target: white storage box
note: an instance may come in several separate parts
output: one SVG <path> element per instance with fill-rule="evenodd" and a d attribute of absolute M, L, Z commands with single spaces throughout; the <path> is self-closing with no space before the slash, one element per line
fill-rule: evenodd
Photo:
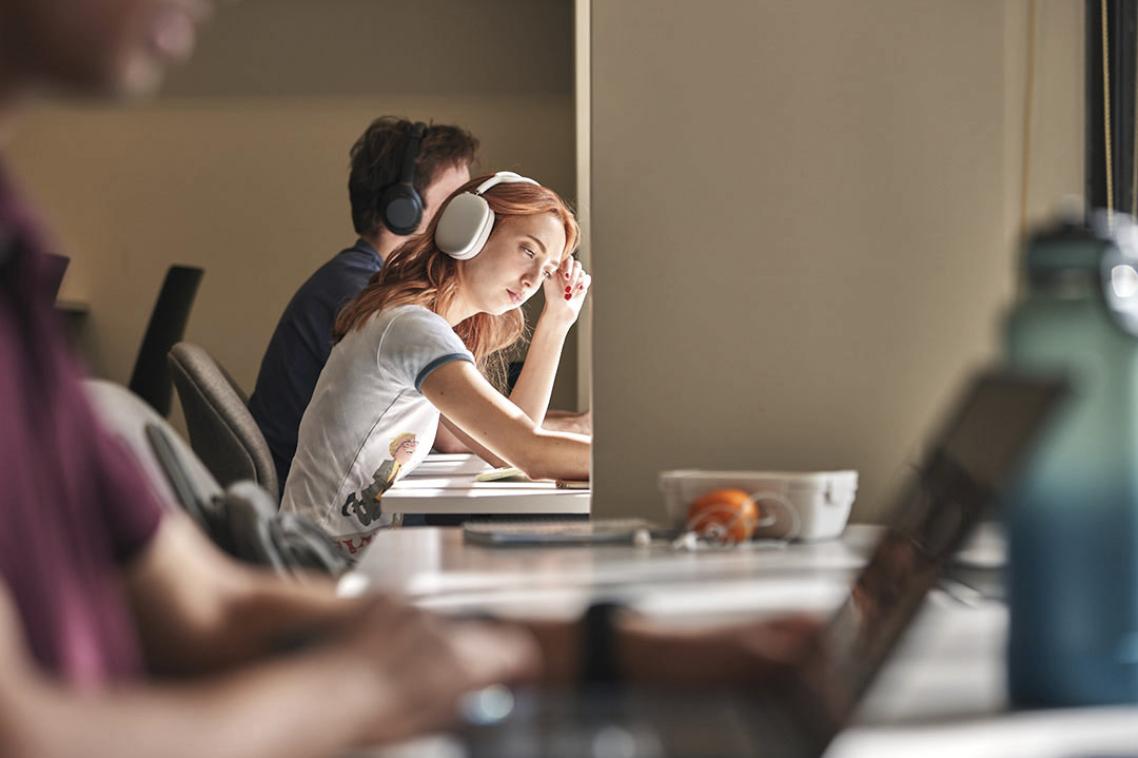
<path fill-rule="evenodd" d="M 690 504 L 708 491 L 721 488 L 734 488 L 750 493 L 760 510 L 760 523 L 768 524 L 757 529 L 755 536 L 761 538 L 787 538 L 810 541 L 836 538 L 842 533 L 848 520 L 857 489 L 857 472 L 852 470 L 802 473 L 788 472 L 673 470 L 660 472 L 659 485 L 664 495 L 669 521 L 677 527 L 684 527 Z M 797 518 L 790 518 L 779 505 L 780 501 L 793 508 Z"/>

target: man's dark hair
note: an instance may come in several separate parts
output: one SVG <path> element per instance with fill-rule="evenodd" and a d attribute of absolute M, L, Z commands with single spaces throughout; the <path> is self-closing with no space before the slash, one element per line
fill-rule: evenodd
<path fill-rule="evenodd" d="M 353 225 L 357 234 L 366 237 L 375 237 L 383 224 L 378 203 L 384 188 L 399 180 L 404 154 L 415 122 L 400 117 L 384 116 L 373 121 L 352 147 L 350 154 L 349 192 Z M 423 136 L 416 165 L 415 188 L 422 195 L 440 171 L 453 166 L 470 166 L 474 161 L 479 144 L 478 140 L 466 130 L 456 126 L 430 124 Z"/>

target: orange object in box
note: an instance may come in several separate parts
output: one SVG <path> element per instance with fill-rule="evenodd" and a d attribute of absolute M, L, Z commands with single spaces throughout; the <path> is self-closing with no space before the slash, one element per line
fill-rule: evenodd
<path fill-rule="evenodd" d="M 741 489 L 727 488 L 719 488 L 707 492 L 691 503 L 688 510 L 687 529 L 695 532 L 706 538 L 721 540 L 729 542 L 742 542 L 751 538 L 758 524 L 760 515 L 758 506 L 748 493 Z"/>

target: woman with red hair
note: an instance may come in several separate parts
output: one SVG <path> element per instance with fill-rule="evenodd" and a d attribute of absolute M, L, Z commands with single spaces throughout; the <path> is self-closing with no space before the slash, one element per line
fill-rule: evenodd
<path fill-rule="evenodd" d="M 590 438 L 542 428 L 564 339 L 578 316 L 591 281 L 573 254 L 580 231 L 567 204 L 553 191 L 517 174 L 505 172 L 474 179 L 449 198 L 426 230 L 393 252 L 365 290 L 341 311 L 335 325 L 335 345 L 300 425 L 297 453 L 285 487 L 282 510 L 301 513 L 316 521 L 349 555 L 358 552 L 377 529 L 393 521 L 381 508 L 382 495 L 398 476 L 407 474 L 429 452 L 442 414 L 448 418 L 468 445 L 494 464 L 516 466 L 532 478 L 587 479 Z M 505 352 L 523 338 L 527 328 L 521 306 L 541 287 L 546 305 L 533 331 L 525 365 L 508 399 L 487 379 L 503 377 Z M 400 459 L 390 453 L 396 440 L 400 441 Z"/>

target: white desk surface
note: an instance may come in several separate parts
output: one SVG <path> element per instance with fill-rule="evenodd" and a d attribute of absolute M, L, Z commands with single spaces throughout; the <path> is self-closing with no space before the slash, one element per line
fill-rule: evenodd
<path fill-rule="evenodd" d="M 394 484 L 383 496 L 383 510 L 389 513 L 420 514 L 573 515 L 587 515 L 590 511 L 590 491 L 558 489 L 552 481 L 522 482 L 475 482 L 475 476 L 492 468 L 476 456 L 468 454 L 431 454 L 409 474 Z"/>
<path fill-rule="evenodd" d="M 475 475 L 493 468 L 474 454 L 452 454 L 430 453 L 416 468 L 406 475 L 406 479 L 421 477 L 427 477 L 461 475 Z"/>
<path fill-rule="evenodd" d="M 619 598 L 666 623 L 684 624 L 762 616 L 793 610 L 831 611 L 844 599 L 850 580 L 873 545 L 878 529 L 853 525 L 840 541 L 720 552 L 676 552 L 666 545 L 551 548 L 491 548 L 463 543 L 460 529 L 412 528 L 380 532 L 353 573 L 342 580 L 341 589 L 348 594 L 368 585 L 404 594 L 420 605 L 446 611 L 487 610 L 506 616 L 573 616 L 598 596 Z M 1093 754 L 1138 755 L 1138 707 L 1011 713 L 1007 708 L 1003 661 L 1008 612 L 1001 602 L 983 600 L 967 605 L 935 589 L 904 639 L 871 688 L 853 724 L 831 745 L 827 758 L 923 758 L 1085 756 Z M 380 755 L 462 756 L 461 747 L 451 740 L 431 738 Z"/>
<path fill-rule="evenodd" d="M 491 605 L 499 612 L 521 611 L 555 616 L 576 614 L 595 594 L 635 595 L 645 602 L 661 602 L 654 590 L 662 584 L 686 585 L 695 595 L 713 598 L 699 604 L 721 606 L 727 600 L 715 588 L 722 583 L 726 595 L 742 594 L 746 608 L 746 589 L 731 584 L 734 579 L 762 589 L 765 596 L 776 586 L 786 586 L 799 595 L 802 577 L 817 577 L 822 586 L 835 583 L 844 591 L 849 573 L 859 567 L 875 533 L 872 528 L 853 527 L 845 540 L 786 547 L 757 545 L 754 549 L 707 552 L 679 552 L 660 542 L 646 547 L 621 546 L 492 548 L 464 543 L 461 529 L 409 528 L 380 531 L 352 573 L 342 580 L 343 587 L 367 585 L 412 597 L 421 604 L 460 610 Z M 765 576 L 768 580 L 757 584 L 755 576 Z M 717 585 L 706 585 L 708 579 L 717 579 Z M 672 585 L 671 593 L 683 589 Z"/>

